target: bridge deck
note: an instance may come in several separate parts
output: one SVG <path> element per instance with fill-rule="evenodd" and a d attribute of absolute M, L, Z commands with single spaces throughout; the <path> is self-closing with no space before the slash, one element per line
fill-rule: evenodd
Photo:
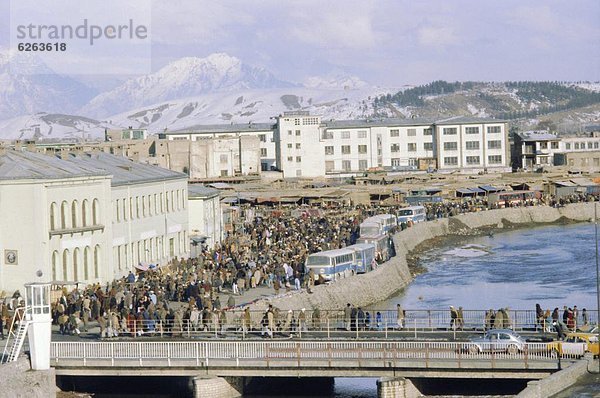
<path fill-rule="evenodd" d="M 440 377 L 470 377 L 541 378 L 558 369 L 559 361 L 543 343 L 529 343 L 522 352 L 512 353 L 496 351 L 477 353 L 469 353 L 470 343 L 440 342 L 341 341 L 265 341 L 106 342 L 53 342 L 51 349 L 52 364 L 59 374 L 80 375 L 134 375 L 138 374 L 185 375 L 212 374 L 222 376 L 262 375 L 283 376 L 386 376 L 436 374 Z"/>

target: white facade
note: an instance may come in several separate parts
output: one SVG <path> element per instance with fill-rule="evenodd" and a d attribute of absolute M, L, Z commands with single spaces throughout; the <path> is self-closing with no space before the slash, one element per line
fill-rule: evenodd
<path fill-rule="evenodd" d="M 561 137 L 560 139 L 559 152 L 575 152 L 596 151 L 600 150 L 600 136 L 590 135 L 592 136 L 577 136 Z"/>
<path fill-rule="evenodd" d="M 267 124 L 200 126 L 189 131 L 163 133 L 162 137 L 172 140 L 196 140 L 207 137 L 255 135 L 259 137 L 261 172 L 275 167 L 282 172 L 285 178 L 354 175 L 364 172 L 371 168 L 384 168 L 388 170 L 411 170 L 433 168 L 444 170 L 477 171 L 491 169 L 506 171 L 509 166 L 509 149 L 506 123 L 492 119 L 466 118 L 453 118 L 444 120 L 426 119 L 389 119 L 326 121 L 317 116 L 300 111 L 286 113 L 278 117 L 275 125 Z"/>
<path fill-rule="evenodd" d="M 222 218 L 222 214 L 220 200 L 220 195 L 218 190 L 198 185 L 189 185 L 188 192 L 190 236 L 192 238 L 203 238 L 205 243 L 209 248 L 221 242 L 223 237 Z"/>
<path fill-rule="evenodd" d="M 187 203 L 187 176 L 153 166 L 135 163 L 124 158 L 103 153 L 76 156 L 70 155 L 65 159 L 34 153 L 11 150 L 0 156 L 0 250 L 2 257 L 0 264 L 0 289 L 10 291 L 22 288 L 23 284 L 36 279 L 36 271 L 42 271 L 42 280 L 87 282 L 106 282 L 127 274 L 138 262 L 152 262 L 163 263 L 175 256 L 185 256 L 189 253 Z"/>
<path fill-rule="evenodd" d="M 506 168 L 509 163 L 509 148 L 505 123 L 497 122 L 478 123 L 468 120 L 463 122 L 460 119 L 436 124 L 437 149 L 438 169 L 443 170 L 451 169 L 476 170 L 499 168 Z"/>

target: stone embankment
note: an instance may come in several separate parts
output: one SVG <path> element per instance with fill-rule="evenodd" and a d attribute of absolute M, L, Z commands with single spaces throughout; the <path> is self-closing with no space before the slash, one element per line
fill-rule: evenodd
<path fill-rule="evenodd" d="M 397 255 L 389 261 L 370 273 L 350 277 L 328 285 L 316 286 L 311 293 L 305 292 L 262 300 L 251 305 L 251 309 L 264 309 L 270 303 L 282 310 L 306 308 L 333 309 L 343 309 L 347 303 L 365 307 L 382 301 L 392 296 L 411 282 L 412 276 L 408 264 L 409 255 L 416 249 L 421 250 L 432 247 L 440 238 L 456 236 L 473 236 L 500 230 L 531 227 L 537 225 L 594 221 L 594 203 L 578 203 L 559 208 L 540 206 L 492 210 L 465 214 L 418 224 L 393 236 Z"/>
<path fill-rule="evenodd" d="M 28 358 L 23 355 L 15 362 L 0 364 L 0 398 L 43 398 L 56 397 L 57 391 L 54 369 L 43 371 L 34 371 L 30 370 L 30 362 Z"/>

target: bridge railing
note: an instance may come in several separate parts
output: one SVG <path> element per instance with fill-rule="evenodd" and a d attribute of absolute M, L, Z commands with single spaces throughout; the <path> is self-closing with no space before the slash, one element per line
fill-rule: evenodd
<path fill-rule="evenodd" d="M 269 367 L 277 366 L 320 367 L 352 366 L 367 367 L 382 367 L 399 366 L 404 360 L 405 366 L 428 366 L 433 363 L 452 362 L 447 366 L 472 368 L 474 362 L 489 368 L 504 368 L 512 366 L 533 367 L 535 363 L 553 363 L 558 361 L 557 353 L 543 343 L 528 343 L 520 350 L 509 350 L 504 346 L 490 346 L 482 351 L 472 343 L 445 342 L 335 341 L 228 341 L 196 342 L 53 342 L 51 346 L 51 356 L 54 366 L 186 366 L 190 364 L 198 366 L 231 366 L 238 367 L 247 365 Z"/>
<path fill-rule="evenodd" d="M 182 313 L 177 316 L 163 319 L 156 314 L 152 316 L 122 319 L 117 315 L 118 321 L 112 324 L 113 316 L 109 316 L 102 337 L 150 335 L 164 337 L 236 336 L 241 337 L 263 331 L 265 326 L 269 326 L 269 332 L 300 337 L 304 334 L 343 335 L 358 337 L 368 335 L 388 336 L 400 331 L 409 331 L 416 336 L 430 332 L 437 332 L 442 330 L 479 332 L 491 328 L 505 328 L 517 330 L 533 330 L 547 332 L 554 332 L 554 328 L 548 319 L 537 320 L 535 311 L 521 310 L 508 310 L 509 317 L 503 316 L 502 321 L 486 318 L 486 311 L 474 310 L 462 311 L 463 316 L 453 320 L 447 310 L 409 310 L 399 317 L 396 310 L 368 310 L 363 312 L 364 316 L 353 316 L 348 318 L 343 311 L 335 310 L 275 311 L 272 325 L 265 324 L 265 311 L 251 311 L 246 314 L 240 310 L 222 311 L 202 312 L 198 311 Z M 594 323 L 597 314 L 591 310 L 588 314 L 588 323 Z M 94 322 L 88 329 L 97 336 L 99 330 L 95 329 L 98 324 Z M 584 322 L 580 320 L 579 326 Z"/>

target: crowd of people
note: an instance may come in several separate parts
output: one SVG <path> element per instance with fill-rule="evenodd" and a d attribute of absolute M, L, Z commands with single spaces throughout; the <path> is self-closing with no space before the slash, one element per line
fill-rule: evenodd
<path fill-rule="evenodd" d="M 252 217 L 244 218 L 231 229 L 223 241 L 214 248 L 203 247 L 199 255 L 193 258 L 172 260 L 169 265 L 134 275 L 132 271 L 128 276 L 103 286 L 96 284 L 69 290 L 65 286 L 52 303 L 53 322 L 59 327 L 60 333 L 77 334 L 90 329 L 90 322 L 99 325 L 101 338 L 122 335 L 138 335 L 157 332 L 176 335 L 191 327 L 195 330 L 217 330 L 232 322 L 228 319 L 227 310 L 236 306 L 236 298 L 255 288 L 268 287 L 275 294 L 303 288 L 310 290 L 316 282 L 315 275 L 304 273 L 304 263 L 308 254 L 320 251 L 340 248 L 353 244 L 359 236 L 359 226 L 362 220 L 372 215 L 385 213 L 398 214 L 401 206 L 371 206 L 338 204 L 316 209 L 308 209 L 304 207 L 277 209 L 265 207 L 252 207 Z M 473 198 L 425 204 L 428 220 L 489 208 L 485 199 Z M 372 314 L 360 308 L 351 308 L 346 328 L 369 329 L 392 323 L 390 316 L 377 312 Z M 294 330 L 303 328 L 302 313 L 278 314 L 274 308 L 274 322 L 284 325 L 282 330 Z M 506 309 L 486 313 L 485 327 L 507 326 L 511 323 Z M 574 195 L 557 201 L 550 197 L 540 199 L 539 204 L 559 205 L 581 201 L 598 200 L 594 195 Z M 8 312 L 16 304 L 14 297 L 0 305 L 0 332 L 10 324 Z M 464 327 L 462 308 L 452 309 L 450 328 L 460 329 Z M 310 312 L 311 324 L 320 324 L 319 309 L 313 308 Z M 246 313 L 237 324 L 250 330 L 254 322 L 245 322 Z M 396 324 L 402 329 L 405 318 L 398 316 Z M 228 295 L 226 302 L 221 304 L 222 293 Z M 562 321 L 569 328 L 568 317 Z"/>

